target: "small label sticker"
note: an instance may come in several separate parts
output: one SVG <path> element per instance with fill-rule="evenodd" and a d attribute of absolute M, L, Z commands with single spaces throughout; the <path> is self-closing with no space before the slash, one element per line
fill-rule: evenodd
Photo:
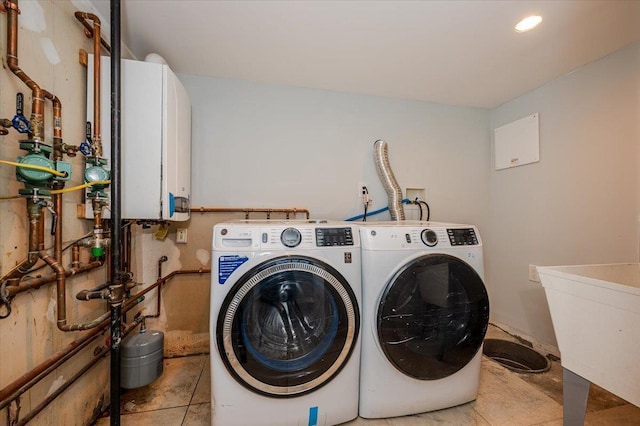
<path fill-rule="evenodd" d="M 318 406 L 314 406 L 309 408 L 309 413 L 308 426 L 318 426 Z"/>
<path fill-rule="evenodd" d="M 218 260 L 218 280 L 219 284 L 224 284 L 231 274 L 239 267 L 249 259 L 245 256 L 232 255 L 227 256 L 221 256 Z"/>
<path fill-rule="evenodd" d="M 344 263 L 350 264 L 351 262 L 352 264 L 352 256 L 351 252 L 345 252 L 344 255 Z"/>

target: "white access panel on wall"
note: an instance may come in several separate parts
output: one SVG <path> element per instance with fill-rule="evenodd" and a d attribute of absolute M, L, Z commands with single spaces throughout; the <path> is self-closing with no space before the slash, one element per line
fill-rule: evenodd
<path fill-rule="evenodd" d="M 166 64 L 155 63 L 123 59 L 121 69 L 121 165 L 122 217 L 126 219 L 168 220 L 175 221 L 187 220 L 190 214 L 191 124 L 191 103 L 185 88 Z M 101 73 L 101 110 L 102 136 L 104 156 L 110 160 L 110 125 L 111 121 L 109 57 L 101 57 Z M 93 80 L 87 78 L 87 121 L 93 121 Z M 89 57 L 88 76 L 93 75 L 93 57 Z M 91 217 L 90 201 L 87 205 L 87 217 Z"/>
<path fill-rule="evenodd" d="M 494 129 L 494 141 L 495 169 L 499 170 L 522 165 L 528 164 L 539 161 L 539 120 L 538 113 L 536 113 Z"/>

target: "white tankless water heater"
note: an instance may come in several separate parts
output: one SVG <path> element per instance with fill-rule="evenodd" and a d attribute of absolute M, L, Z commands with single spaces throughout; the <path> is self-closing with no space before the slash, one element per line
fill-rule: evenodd
<path fill-rule="evenodd" d="M 184 221 L 190 217 L 191 129 L 191 106 L 188 93 L 177 77 L 166 64 L 122 59 L 121 70 L 121 162 L 122 218 L 155 220 Z M 101 136 L 104 156 L 108 161 L 106 168 L 110 168 L 111 115 L 110 58 L 102 56 L 101 61 Z M 87 121 L 93 123 L 93 55 L 89 55 L 87 75 Z M 91 199 L 85 203 L 85 217 L 93 218 Z M 109 218 L 109 212 L 106 208 L 102 215 Z"/>

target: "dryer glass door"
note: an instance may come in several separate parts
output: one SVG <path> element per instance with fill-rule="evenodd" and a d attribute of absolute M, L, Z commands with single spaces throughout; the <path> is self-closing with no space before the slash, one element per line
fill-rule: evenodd
<path fill-rule="evenodd" d="M 321 261 L 303 256 L 285 256 L 268 261 L 247 272 L 234 286 L 225 300 L 217 322 L 217 339 L 218 349 L 227 368 L 238 381 L 253 391 L 271 396 L 282 397 L 296 396 L 313 390 L 329 382 L 340 370 L 348 360 L 356 343 L 359 326 L 359 308 L 349 284 L 338 271 Z"/>
<path fill-rule="evenodd" d="M 389 282 L 378 306 L 377 327 L 379 342 L 387 358 L 394 366 L 405 374 L 416 379 L 433 380 L 447 377 L 464 367 L 475 355 L 481 346 L 488 325 L 489 313 L 488 297 L 483 281 L 471 266 L 457 258 L 443 254 L 433 254 L 418 258 L 406 265 Z"/>

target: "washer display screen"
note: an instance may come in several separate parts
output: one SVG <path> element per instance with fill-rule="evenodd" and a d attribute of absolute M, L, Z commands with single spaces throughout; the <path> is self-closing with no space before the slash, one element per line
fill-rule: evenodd
<path fill-rule="evenodd" d="M 377 326 L 379 342 L 388 360 L 398 369 L 410 377 L 425 380 L 441 379 L 455 373 L 471 361 L 481 346 L 488 325 L 489 305 L 487 293 L 481 278 L 468 264 L 452 256 L 440 254 L 422 256 L 409 263 L 393 277 L 387 286 L 378 307 Z"/>

